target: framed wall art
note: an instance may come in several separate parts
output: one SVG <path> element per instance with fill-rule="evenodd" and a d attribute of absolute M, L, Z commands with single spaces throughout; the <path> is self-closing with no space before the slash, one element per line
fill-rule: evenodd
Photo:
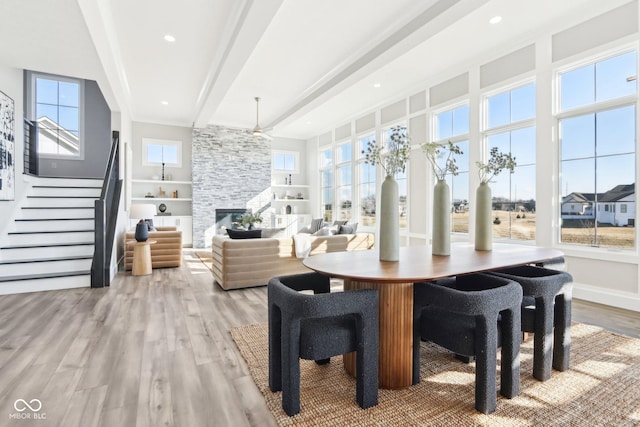
<path fill-rule="evenodd" d="M 0 201 L 7 200 L 14 200 L 15 196 L 15 119 L 14 100 L 4 93 L 0 91 Z"/>

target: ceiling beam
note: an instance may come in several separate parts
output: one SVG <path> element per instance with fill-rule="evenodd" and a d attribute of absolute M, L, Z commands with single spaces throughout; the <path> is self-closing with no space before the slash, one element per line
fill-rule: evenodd
<path fill-rule="evenodd" d="M 287 110 L 264 127 L 268 129 L 276 129 L 280 126 L 285 126 L 301 117 L 377 69 L 394 60 L 414 47 L 427 40 L 458 20 L 486 4 L 490 0 L 439 0 L 382 40 L 369 47 L 338 69 L 330 76 L 325 76 L 324 81 L 318 82 Z"/>
<path fill-rule="evenodd" d="M 224 49 L 218 50 L 204 82 L 196 103 L 193 126 L 198 128 L 206 126 L 219 107 L 223 99 L 271 22 L 284 0 L 246 0 L 239 2 L 233 17 L 229 21 L 229 25 L 225 31 Z"/>

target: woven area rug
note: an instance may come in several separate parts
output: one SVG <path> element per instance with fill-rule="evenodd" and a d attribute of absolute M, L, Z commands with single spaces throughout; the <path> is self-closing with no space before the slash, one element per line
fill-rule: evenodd
<path fill-rule="evenodd" d="M 551 380 L 540 382 L 532 378 L 532 338 L 523 343 L 521 351 L 521 394 L 512 400 L 498 396 L 497 411 L 488 416 L 474 410 L 474 364 L 465 364 L 453 358 L 450 353 L 432 344 L 422 343 L 421 356 L 421 383 L 404 390 L 380 390 L 378 406 L 365 410 L 360 409 L 355 400 L 355 380 L 344 371 L 341 357 L 332 358 L 329 365 L 319 366 L 311 361 L 301 360 L 301 413 L 289 418 L 281 408 L 281 392 L 273 393 L 268 389 L 268 354 L 267 323 L 233 328 L 230 332 L 247 363 L 253 379 L 265 397 L 267 405 L 280 425 L 319 426 L 471 426 L 547 426 L 552 425 L 575 426 L 640 426 L 640 340 L 614 334 L 592 326 L 576 323 L 572 328 L 571 369 L 564 372 L 553 371 Z"/>

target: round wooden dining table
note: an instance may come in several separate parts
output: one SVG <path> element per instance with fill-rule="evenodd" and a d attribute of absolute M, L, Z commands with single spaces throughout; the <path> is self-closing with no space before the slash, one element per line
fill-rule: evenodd
<path fill-rule="evenodd" d="M 476 251 L 472 243 L 453 243 L 451 247 L 451 256 L 432 255 L 430 246 L 412 246 L 400 248 L 399 261 L 395 262 L 380 261 L 378 250 L 335 252 L 310 256 L 303 261 L 304 265 L 313 270 L 329 276 L 344 279 L 344 290 L 375 289 L 379 291 L 379 384 L 380 388 L 397 389 L 412 386 L 413 310 L 413 283 L 418 282 L 488 271 L 514 266 L 544 262 L 563 256 L 559 250 L 529 245 L 494 243 L 492 251 Z M 345 367 L 352 375 L 355 371 L 355 358 L 352 353 L 344 357 Z"/>

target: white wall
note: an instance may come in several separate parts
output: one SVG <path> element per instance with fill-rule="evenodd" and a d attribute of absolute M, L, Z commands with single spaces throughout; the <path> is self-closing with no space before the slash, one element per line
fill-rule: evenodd
<path fill-rule="evenodd" d="M 24 198 L 29 185 L 24 174 L 23 159 L 24 139 L 23 124 L 24 114 L 23 85 L 23 70 L 5 66 L 0 63 L 0 90 L 10 97 L 14 100 L 15 122 L 15 151 L 14 155 L 15 175 L 15 201 L 0 201 L 0 236 L 3 236 L 7 231 L 6 227 L 14 217 L 19 204 L 15 202 Z"/>

